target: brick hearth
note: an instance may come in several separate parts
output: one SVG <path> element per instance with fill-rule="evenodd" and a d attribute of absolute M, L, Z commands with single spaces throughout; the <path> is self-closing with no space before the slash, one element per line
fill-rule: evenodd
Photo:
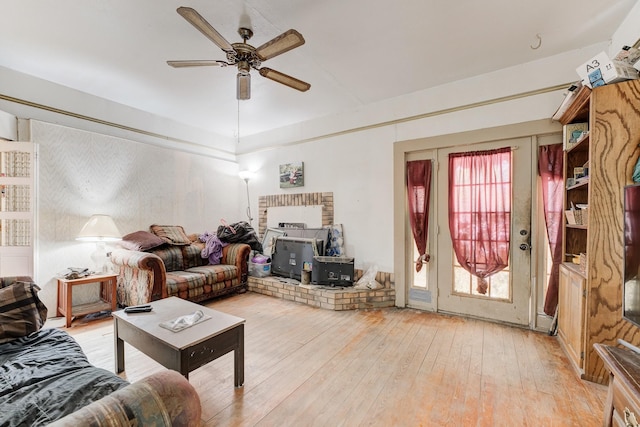
<path fill-rule="evenodd" d="M 395 306 L 395 288 L 387 287 L 376 290 L 361 290 L 350 287 L 340 288 L 332 288 L 327 286 L 303 285 L 289 279 L 282 279 L 274 276 L 263 277 L 248 277 L 248 287 L 249 291 L 293 301 L 326 309 L 338 311 L 359 309 L 391 307 Z"/>

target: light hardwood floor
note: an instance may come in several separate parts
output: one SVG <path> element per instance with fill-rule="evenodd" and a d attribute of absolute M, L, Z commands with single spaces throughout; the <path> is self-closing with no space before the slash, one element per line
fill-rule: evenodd
<path fill-rule="evenodd" d="M 206 303 L 208 307 L 245 318 L 245 386 L 237 389 L 233 387 L 233 359 L 231 353 L 191 373 L 190 380 L 200 395 L 203 412 L 203 426 L 594 426 L 602 424 L 606 387 L 580 380 L 572 370 L 556 339 L 545 334 L 480 321 L 396 308 L 335 312 L 253 293 L 246 293 Z M 87 322 L 75 321 L 69 331 L 82 346 L 93 364 L 109 370 L 114 370 L 112 319 Z M 126 344 L 126 372 L 122 375 L 132 382 L 165 368 Z"/>

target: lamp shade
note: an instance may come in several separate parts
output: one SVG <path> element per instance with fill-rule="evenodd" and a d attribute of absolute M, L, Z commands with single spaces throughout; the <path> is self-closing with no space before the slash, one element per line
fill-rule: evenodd
<path fill-rule="evenodd" d="M 239 177 L 244 180 L 247 181 L 248 181 L 254 178 L 255 177 L 255 173 L 251 171 L 247 170 L 244 170 L 239 172 Z"/>
<path fill-rule="evenodd" d="M 121 234 L 117 228 L 113 220 L 110 216 L 101 214 L 96 214 L 91 216 L 87 222 L 83 227 L 75 240 L 94 242 L 105 241 L 117 241 L 121 240 Z"/>

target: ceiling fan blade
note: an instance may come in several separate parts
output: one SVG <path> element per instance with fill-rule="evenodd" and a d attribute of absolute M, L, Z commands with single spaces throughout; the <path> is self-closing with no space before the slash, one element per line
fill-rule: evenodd
<path fill-rule="evenodd" d="M 297 90 L 304 92 L 310 88 L 310 84 L 285 74 L 266 67 L 264 67 L 259 70 L 260 75 L 267 78 L 290 87 Z"/>
<path fill-rule="evenodd" d="M 233 48 L 230 43 L 207 22 L 198 12 L 191 8 L 187 7 L 178 7 L 177 12 L 197 29 L 225 52 L 233 52 Z"/>
<path fill-rule="evenodd" d="M 166 63 L 175 68 L 187 67 L 210 66 L 221 66 L 223 67 L 229 65 L 225 61 L 215 60 L 171 60 Z"/>
<path fill-rule="evenodd" d="M 276 56 L 303 45 L 305 41 L 302 35 L 297 30 L 291 29 L 256 48 L 255 52 L 260 58 L 263 61 L 267 60 Z"/>

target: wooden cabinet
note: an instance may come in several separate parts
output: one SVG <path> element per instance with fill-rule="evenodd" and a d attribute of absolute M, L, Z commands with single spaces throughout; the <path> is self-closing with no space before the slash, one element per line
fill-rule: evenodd
<path fill-rule="evenodd" d="M 565 152 L 565 178 L 573 177 L 573 168 L 589 163 L 589 180 L 569 187 L 565 190 L 565 208 L 577 204 L 588 204 L 588 218 L 580 225 L 565 224 L 563 232 L 563 248 L 566 255 L 563 266 L 565 286 L 561 283 L 559 298 L 564 298 L 558 305 L 558 337 L 569 357 L 576 365 L 584 379 L 601 383 L 607 382 L 608 373 L 593 347 L 595 343 L 614 345 L 619 337 L 640 346 L 640 334 L 635 326 L 622 319 L 623 247 L 623 187 L 632 183 L 633 168 L 640 154 L 640 81 L 635 80 L 595 88 L 591 91 L 583 87 L 583 95 L 575 97 L 579 105 L 571 106 L 560 119 L 562 124 L 581 122 L 589 122 L 589 137 Z M 580 266 L 571 263 L 574 254 L 586 254 Z M 578 298 L 574 293 L 581 279 L 583 283 L 583 299 Z M 583 337 L 582 344 L 569 329 L 576 328 Z M 578 357 L 581 352 L 585 355 L 581 361 Z"/>
<path fill-rule="evenodd" d="M 583 369 L 584 349 L 584 330 L 583 326 L 584 322 L 585 290 L 585 277 L 578 271 L 578 267 L 568 264 L 560 265 L 558 309 L 558 332 L 560 341 L 573 364 L 576 369 L 581 373 Z"/>
<path fill-rule="evenodd" d="M 34 144 L 27 142 L 11 142 L 1 141 L 0 146 L 0 276 L 33 276 L 34 270 L 33 264 L 34 254 L 34 227 L 35 181 L 34 177 L 35 165 L 35 155 Z"/>

